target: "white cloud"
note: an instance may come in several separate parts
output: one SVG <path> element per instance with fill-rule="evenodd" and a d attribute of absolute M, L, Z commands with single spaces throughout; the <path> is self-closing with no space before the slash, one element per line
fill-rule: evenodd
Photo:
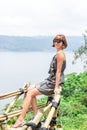
<path fill-rule="evenodd" d="M 86 12 L 87 12 L 86 4 L 86 0 L 60 0 L 62 1 L 58 0 L 2 0 L 4 1 L 0 1 L 0 34 L 9 35 L 54 35 L 57 33 L 64 33 L 67 35 L 81 35 L 87 28 L 87 16 Z"/>

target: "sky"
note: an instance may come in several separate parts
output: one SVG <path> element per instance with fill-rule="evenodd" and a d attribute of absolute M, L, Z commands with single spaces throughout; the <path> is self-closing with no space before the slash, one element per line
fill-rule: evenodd
<path fill-rule="evenodd" d="M 87 0 L 0 0 L 0 35 L 8 35 L 13 36 L 11 35 L 18 36 L 32 36 L 43 35 L 41 36 L 47 35 L 45 36 L 51 35 L 55 35 L 61 33 L 61 34 L 70 35 L 82 35 L 87 28 Z"/>

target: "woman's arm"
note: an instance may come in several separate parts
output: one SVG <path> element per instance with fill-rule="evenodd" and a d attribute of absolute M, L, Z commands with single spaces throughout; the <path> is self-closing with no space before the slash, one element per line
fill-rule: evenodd
<path fill-rule="evenodd" d="M 64 52 L 62 51 L 61 53 L 57 53 L 56 57 L 57 55 L 57 67 L 56 76 L 56 80 L 54 92 L 57 93 L 59 93 L 60 89 L 59 90 L 59 85 L 61 72 L 63 62 L 65 58 Z"/>

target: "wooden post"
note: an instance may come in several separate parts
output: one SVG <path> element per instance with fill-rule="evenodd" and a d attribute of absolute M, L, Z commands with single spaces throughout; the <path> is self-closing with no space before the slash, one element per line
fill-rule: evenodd
<path fill-rule="evenodd" d="M 12 103 L 11 101 L 11 103 L 5 112 L 6 113 L 8 113 L 11 109 L 19 97 L 21 95 L 17 95 L 14 99 Z"/>
<path fill-rule="evenodd" d="M 55 129 L 56 123 L 56 119 L 58 111 L 57 109 L 56 109 L 51 121 L 52 122 L 54 122 L 50 124 L 50 129 L 53 130 Z"/>
<path fill-rule="evenodd" d="M 6 130 L 7 125 L 6 127 L 6 125 L 7 124 L 2 122 L 1 125 L 1 130 Z"/>
<path fill-rule="evenodd" d="M 39 110 L 39 111 L 35 117 L 31 122 L 35 124 L 35 125 L 39 125 L 37 124 L 40 122 L 41 118 L 43 115 L 43 110 Z M 26 130 L 32 130 L 32 128 L 30 127 Z"/>
<path fill-rule="evenodd" d="M 20 94 L 18 94 L 14 99 L 13 101 L 9 106 L 5 112 L 6 113 L 8 113 L 14 105 L 18 98 L 19 98 Z M 21 88 L 26 89 L 26 87 L 30 85 L 30 83 L 25 83 L 25 85 Z"/>
<path fill-rule="evenodd" d="M 7 125 L 5 129 L 2 130 L 26 130 L 27 128 L 27 126 L 17 127 L 19 128 L 13 128 Z"/>
<path fill-rule="evenodd" d="M 35 125 L 39 125 L 38 124 L 40 121 L 44 113 L 45 113 L 51 108 L 52 104 L 51 102 L 50 104 L 43 109 L 40 109 L 35 117 L 31 122 L 35 124 Z M 30 127 L 26 130 L 32 130 L 32 128 Z"/>
<path fill-rule="evenodd" d="M 52 107 L 49 113 L 45 122 L 43 126 L 45 128 L 49 128 L 49 125 L 51 121 L 53 116 L 54 116 L 56 108 L 53 106 Z M 54 100 L 57 104 L 58 103 L 60 99 L 60 95 L 56 94 L 54 98 Z"/>

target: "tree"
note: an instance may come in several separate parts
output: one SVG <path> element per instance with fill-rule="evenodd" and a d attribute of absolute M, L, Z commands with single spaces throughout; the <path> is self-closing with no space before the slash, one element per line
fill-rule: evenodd
<path fill-rule="evenodd" d="M 86 69 L 87 67 L 87 31 L 85 31 L 84 35 L 83 33 L 84 41 L 84 45 L 78 48 L 79 49 L 75 51 L 74 54 L 74 59 L 73 64 L 74 64 L 76 60 L 80 58 L 82 62 L 83 60 L 84 64 L 84 69 Z"/>

